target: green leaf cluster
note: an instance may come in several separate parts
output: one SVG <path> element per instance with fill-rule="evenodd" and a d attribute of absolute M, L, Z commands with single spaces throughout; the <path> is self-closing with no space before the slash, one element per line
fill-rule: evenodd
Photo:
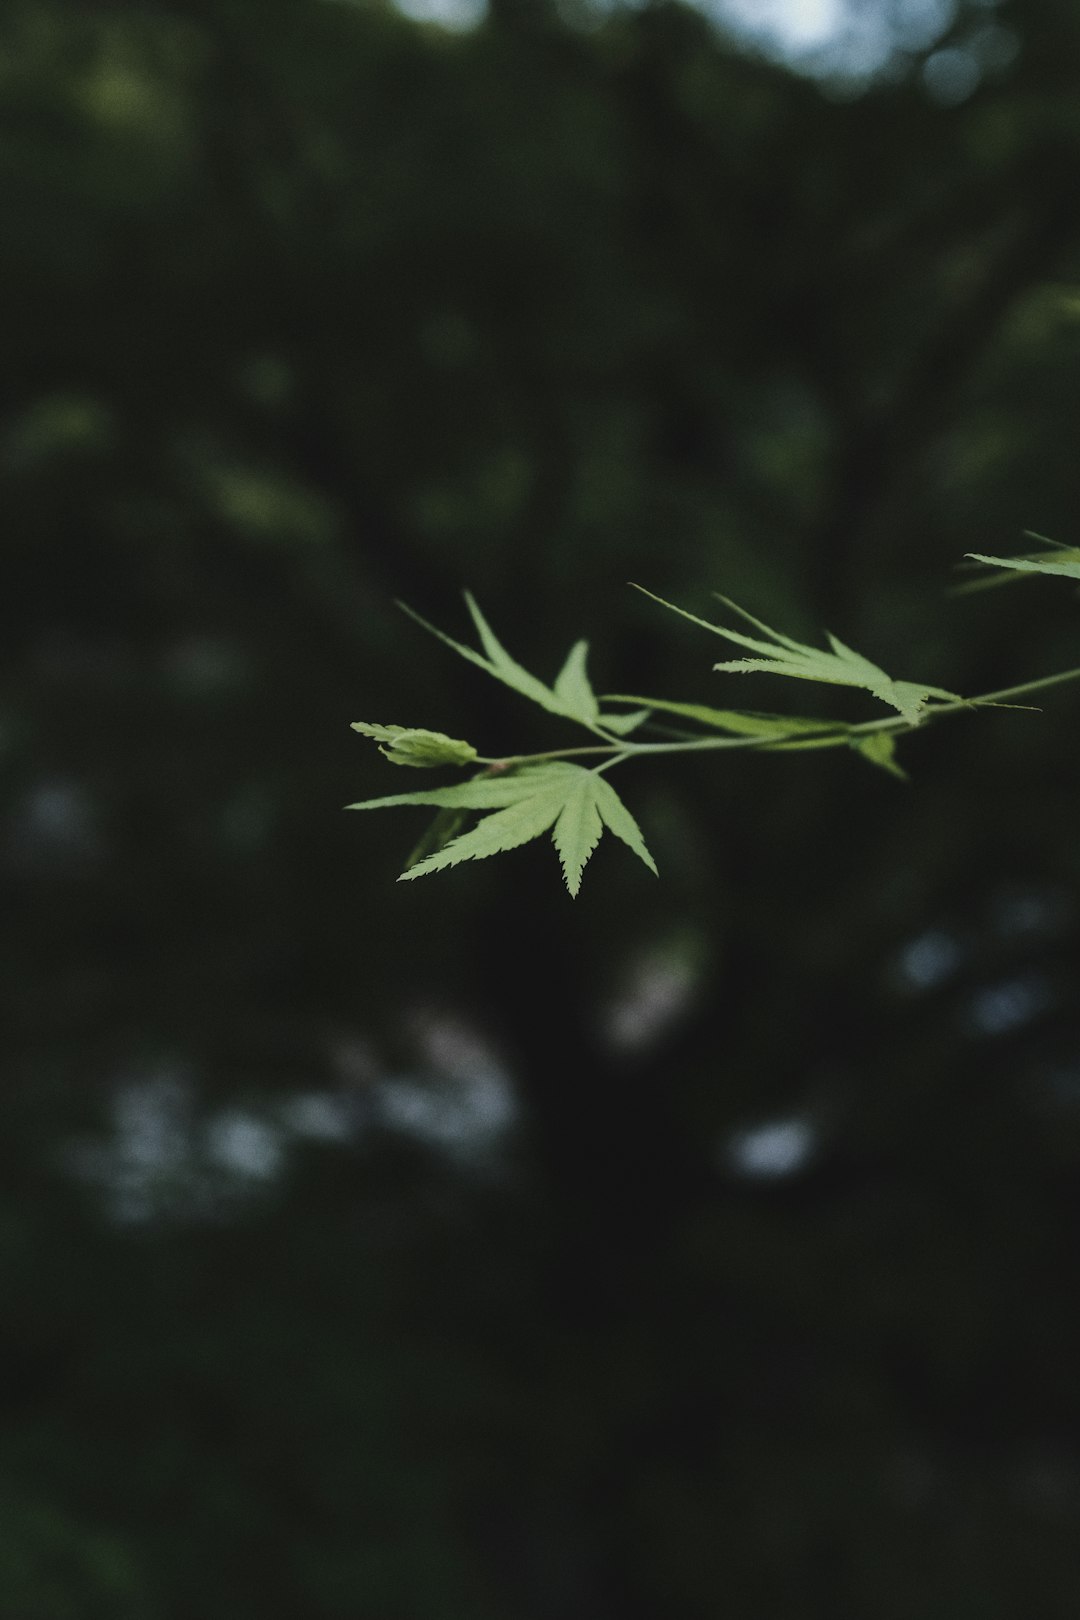
<path fill-rule="evenodd" d="M 356 721 L 352 729 L 376 742 L 390 763 L 416 767 L 463 766 L 479 761 L 491 769 L 458 786 L 364 801 L 347 808 L 365 809 L 403 805 L 427 805 L 441 812 L 414 850 L 401 876 L 409 879 L 515 848 L 550 831 L 572 896 L 578 893 L 583 870 L 605 828 L 617 834 L 654 873 L 656 869 L 636 822 L 610 784 L 598 773 L 556 757 L 502 761 L 482 760 L 472 744 L 436 731 Z M 401 604 L 407 613 L 458 655 L 551 714 L 584 727 L 604 744 L 585 752 L 608 753 L 649 717 L 645 708 L 627 714 L 603 712 L 586 670 L 588 643 L 575 641 L 552 685 L 546 685 L 512 658 L 494 633 L 471 594 L 464 595 L 482 650 L 460 643 Z M 465 831 L 460 830 L 470 811 L 490 812 Z"/>
<path fill-rule="evenodd" d="M 587 642 L 576 641 L 550 687 L 526 670 L 502 646 L 471 596 L 465 597 L 481 650 L 460 643 L 406 609 L 410 616 L 460 656 L 548 713 L 586 728 L 590 744 L 485 759 L 471 743 L 426 729 L 358 722 L 352 728 L 377 742 L 390 763 L 419 767 L 481 765 L 484 771 L 457 785 L 360 801 L 346 808 L 360 810 L 412 806 L 434 807 L 439 813 L 410 856 L 401 877 L 409 879 L 508 851 L 550 833 L 571 895 L 578 894 L 584 870 L 605 829 L 614 833 L 654 874 L 657 869 L 634 818 L 603 773 L 627 760 L 681 752 L 744 748 L 778 752 L 843 747 L 896 778 L 907 779 L 896 757 L 896 738 L 935 716 L 991 704 L 1080 677 L 1077 669 L 969 700 L 927 683 L 896 679 L 830 634 L 821 649 L 776 631 L 723 596 L 718 599 L 757 633 L 753 635 L 712 623 L 645 591 L 656 602 L 752 655 L 722 661 L 712 666 L 718 672 L 765 673 L 861 689 L 893 711 L 888 717 L 854 723 L 623 694 L 596 695 L 587 673 Z M 1068 552 L 1055 563 L 977 557 L 987 565 L 1080 577 L 1080 553 Z M 703 729 L 677 732 L 655 716 L 669 716 Z M 591 768 L 578 764 L 570 755 L 602 756 Z M 612 712 L 612 705 L 630 706 L 627 713 Z M 630 735 L 642 728 L 648 741 Z"/>

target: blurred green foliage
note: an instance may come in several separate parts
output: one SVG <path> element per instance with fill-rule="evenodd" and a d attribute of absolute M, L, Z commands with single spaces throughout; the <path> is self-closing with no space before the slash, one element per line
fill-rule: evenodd
<path fill-rule="evenodd" d="M 987 714 L 910 746 L 910 788 L 847 757 L 703 759 L 642 776 L 635 807 L 664 881 L 602 849 L 573 908 L 536 851 L 398 889 L 396 832 L 339 813 L 383 780 L 348 723 L 364 713 L 445 730 L 494 755 L 521 736 L 518 700 L 435 648 L 391 606 L 402 595 L 440 624 L 470 585 L 528 668 L 554 671 L 569 639 L 589 632 L 597 688 L 735 704 L 741 677 L 705 674 L 696 637 L 622 589 L 627 578 L 702 609 L 713 587 L 808 638 L 823 625 L 893 667 L 968 692 L 1076 664 L 1077 602 L 1059 581 L 949 599 L 950 564 L 966 551 L 1008 556 L 1024 527 L 1075 542 L 1080 14 L 1065 0 L 961 6 L 941 47 L 972 56 L 988 20 L 1019 48 L 988 53 L 965 100 L 912 52 L 859 94 L 770 65 L 681 5 L 572 15 L 540 0 L 501 0 L 475 32 L 445 33 L 381 7 L 316 0 L 8 0 L 0 17 L 0 484 L 4 513 L 0 999 L 5 1033 L 0 1611 L 16 1620 L 332 1620 L 583 1620 L 728 1614 L 784 1620 L 1073 1620 L 1080 1569 L 1078 892 L 1076 699 L 1062 692 L 1041 716 Z"/>

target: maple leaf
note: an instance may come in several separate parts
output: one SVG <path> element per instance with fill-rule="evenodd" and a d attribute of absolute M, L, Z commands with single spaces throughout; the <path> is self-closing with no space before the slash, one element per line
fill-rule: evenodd
<path fill-rule="evenodd" d="M 488 812 L 476 824 L 409 866 L 400 877 L 409 880 L 474 859 L 481 859 L 519 847 L 551 831 L 570 895 L 578 894 L 583 870 L 606 828 L 619 838 L 655 873 L 656 868 L 636 821 L 609 782 L 598 772 L 563 761 L 527 766 L 508 774 L 484 775 L 451 787 L 361 801 L 345 808 L 363 810 L 409 805 Z"/>
<path fill-rule="evenodd" d="M 829 634 L 827 651 L 799 642 L 776 631 L 723 596 L 717 599 L 769 639 L 762 639 L 713 624 L 646 591 L 646 595 L 699 626 L 758 656 L 728 660 L 714 665 L 714 670 L 725 672 L 778 674 L 794 678 L 863 689 L 897 711 L 912 727 L 920 722 L 930 698 L 957 702 L 957 694 L 928 684 L 895 680 L 876 665 Z"/>
<path fill-rule="evenodd" d="M 588 643 L 582 640 L 574 644 L 552 686 L 547 686 L 514 660 L 498 640 L 471 594 L 465 591 L 465 600 L 482 648 L 482 652 L 457 641 L 431 624 L 404 603 L 398 604 L 412 619 L 466 660 L 548 712 L 581 723 L 593 730 L 602 728 L 619 735 L 626 735 L 646 718 L 646 714 L 606 716 L 600 713 L 600 705 L 586 671 Z"/>

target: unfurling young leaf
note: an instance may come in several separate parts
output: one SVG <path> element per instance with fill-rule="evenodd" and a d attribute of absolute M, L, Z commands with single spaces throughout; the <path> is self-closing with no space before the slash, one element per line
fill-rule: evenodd
<path fill-rule="evenodd" d="M 829 652 L 803 644 L 774 630 L 723 596 L 717 596 L 722 603 L 769 639 L 764 641 L 708 622 L 646 591 L 644 593 L 681 616 L 723 638 L 761 656 L 731 660 L 716 664 L 713 669 L 722 672 L 766 672 L 795 678 L 864 689 L 898 712 L 910 726 L 920 723 L 929 698 L 957 701 L 956 694 L 928 685 L 891 679 L 884 671 L 828 634 Z"/>
<path fill-rule="evenodd" d="M 491 811 L 472 827 L 424 856 L 400 875 L 409 880 L 472 859 L 480 859 L 518 847 L 551 830 L 570 894 L 577 895 L 583 870 L 605 827 L 619 837 L 655 874 L 656 868 L 634 819 L 605 777 L 567 761 L 527 766 L 508 774 L 477 777 L 457 786 L 363 801 L 346 808 L 361 810 L 407 805 L 424 805 L 447 809 Z"/>
<path fill-rule="evenodd" d="M 424 729 L 360 722 L 352 723 L 352 729 L 380 743 L 380 751 L 391 763 L 413 767 L 430 768 L 444 765 L 463 766 L 477 759 L 477 751 L 472 745 L 460 739 L 454 739 L 442 733 Z"/>

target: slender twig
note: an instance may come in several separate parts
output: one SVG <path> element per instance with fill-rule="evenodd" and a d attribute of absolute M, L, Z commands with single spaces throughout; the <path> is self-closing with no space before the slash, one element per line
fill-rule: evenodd
<path fill-rule="evenodd" d="M 922 728 L 928 721 L 975 708 L 1000 705 L 1080 678 L 1080 667 L 978 696 L 947 701 L 930 705 L 915 725 L 900 714 L 845 726 L 841 729 L 824 721 L 819 731 L 800 729 L 763 736 L 702 736 L 687 740 L 645 743 L 620 738 L 604 745 L 581 746 L 493 758 L 479 757 L 477 763 L 506 769 L 578 757 L 604 755 L 601 771 L 629 759 L 678 753 L 701 752 L 736 749 L 764 751 L 789 741 L 816 742 L 821 746 L 846 746 L 851 739 L 879 734 L 905 734 Z"/>

